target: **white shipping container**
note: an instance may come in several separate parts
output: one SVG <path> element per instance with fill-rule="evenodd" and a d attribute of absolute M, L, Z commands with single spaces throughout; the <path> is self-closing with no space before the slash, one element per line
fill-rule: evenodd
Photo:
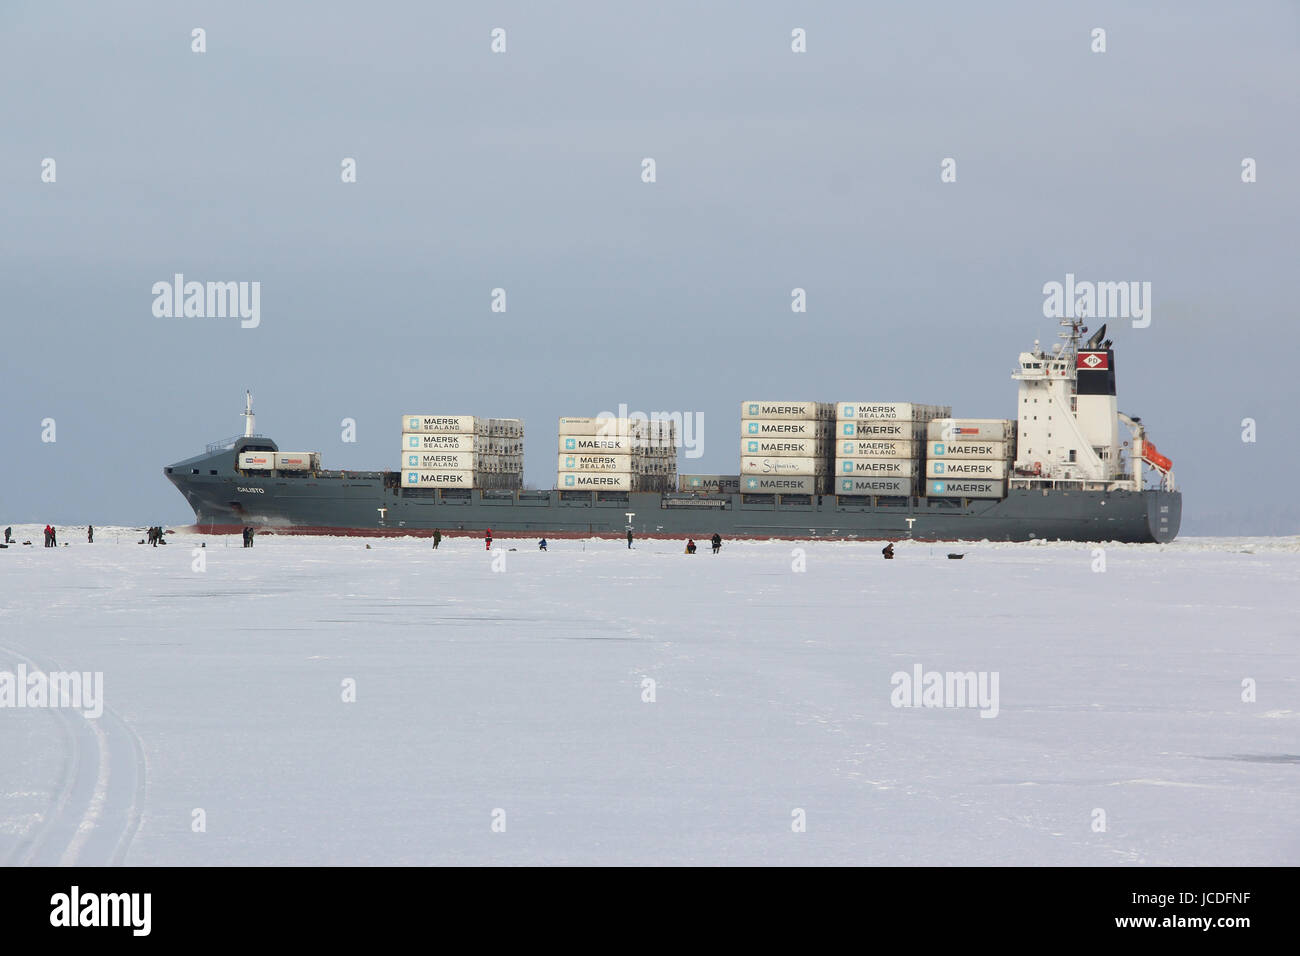
<path fill-rule="evenodd" d="M 970 479 L 928 479 L 923 485 L 925 496 L 933 497 L 1002 498 L 1006 496 L 1006 485 L 1005 481 Z"/>
<path fill-rule="evenodd" d="M 632 491 L 633 476 L 626 473 L 578 472 L 559 472 L 557 476 L 557 487 L 561 490 L 609 490 Z"/>
<path fill-rule="evenodd" d="M 401 473 L 401 481 L 402 487 L 410 488 L 419 487 L 441 487 L 472 488 L 475 484 L 475 473 L 471 470 L 435 470 L 403 469 Z"/>
<path fill-rule="evenodd" d="M 828 487 L 828 478 L 824 476 L 770 476 L 746 475 L 741 477 L 741 493 L 810 494 L 825 493 Z"/>
<path fill-rule="evenodd" d="M 240 470 L 270 470 L 274 468 L 274 452 L 241 452 L 238 457 L 238 466 Z"/>
<path fill-rule="evenodd" d="M 311 470 L 311 453 L 275 452 L 275 466 L 277 470 L 290 471 L 300 471 Z"/>
<path fill-rule="evenodd" d="M 632 457 L 627 455 L 560 453 L 558 457 L 558 471 L 593 471 L 630 473 L 634 470 Z"/>
<path fill-rule="evenodd" d="M 741 438 L 741 456 L 782 457 L 824 457 L 829 449 L 827 442 L 819 439 L 789 439 L 757 437 Z"/>
<path fill-rule="evenodd" d="M 915 478 L 899 477 L 841 477 L 835 479 L 835 493 L 840 494 L 902 496 L 912 496 L 917 488 Z"/>
<path fill-rule="evenodd" d="M 841 402 L 836 404 L 836 415 L 838 420 L 887 420 L 925 422 L 931 419 L 951 415 L 951 406 L 943 406 L 903 402 L 865 403 Z"/>
<path fill-rule="evenodd" d="M 402 451 L 436 451 L 457 452 L 474 451 L 485 447 L 485 440 L 472 434 L 447 434 L 413 433 L 406 432 L 402 436 Z"/>
<path fill-rule="evenodd" d="M 831 418 L 829 403 L 813 402 L 805 402 L 746 401 L 741 403 L 741 418 L 761 420 L 822 420 Z"/>
<path fill-rule="evenodd" d="M 489 471 L 493 456 L 481 455 L 474 452 L 420 452 L 403 452 L 401 460 L 403 469 L 434 470 L 475 470 L 481 468 Z"/>
<path fill-rule="evenodd" d="M 679 476 L 679 490 L 685 492 L 709 492 L 734 493 L 740 491 L 740 475 L 695 475 L 687 474 Z"/>
<path fill-rule="evenodd" d="M 835 453 L 838 457 L 847 458 L 914 458 L 918 456 L 922 447 L 922 443 L 912 439 L 887 439 L 871 440 L 851 439 L 836 441 Z"/>
<path fill-rule="evenodd" d="M 741 475 L 799 475 L 804 476 L 821 475 L 827 473 L 828 465 L 826 458 L 778 457 L 741 457 L 740 462 Z"/>
<path fill-rule="evenodd" d="M 833 423 L 828 421 L 815 420 L 754 420 L 746 419 L 741 422 L 741 437 L 788 438 L 825 439 L 831 435 Z"/>
<path fill-rule="evenodd" d="M 894 458 L 836 458 L 834 464 L 834 472 L 836 476 L 891 477 L 915 477 L 918 471 L 918 464 L 914 459 Z"/>
<path fill-rule="evenodd" d="M 862 440 L 925 440 L 926 424 L 909 421 L 893 421 L 871 420 L 852 421 L 840 420 L 835 425 L 835 437 L 841 442 L 847 439 Z"/>
<path fill-rule="evenodd" d="M 408 414 L 403 416 L 402 432 L 407 433 L 474 434 L 480 430 L 480 420 L 475 416 L 464 416 L 460 415 L 442 416 Z M 484 422 L 482 427 L 487 427 Z"/>
<path fill-rule="evenodd" d="M 928 461 L 925 474 L 931 478 L 974 478 L 996 480 L 1005 479 L 1008 469 L 1007 462 L 999 460 L 945 459 Z"/>
<path fill-rule="evenodd" d="M 931 440 L 956 441 L 986 440 L 1009 441 L 1015 438 L 1015 421 L 1000 419 L 968 419 L 940 418 L 929 422 L 927 428 L 927 437 Z"/>
<path fill-rule="evenodd" d="M 929 458 L 987 459 L 1008 460 L 1012 457 L 1013 443 L 1007 441 L 992 440 L 988 441 L 956 441 L 952 442 L 932 441 L 927 444 L 927 454 Z"/>
<path fill-rule="evenodd" d="M 566 417 L 558 419 L 558 434 L 562 436 L 577 435 L 612 437 L 629 437 L 662 444 L 673 444 L 676 436 L 675 423 L 665 420 L 648 420 L 640 418 L 627 418 L 597 416 L 593 417 Z"/>
<path fill-rule="evenodd" d="M 633 449 L 633 440 L 626 437 L 609 437 L 578 435 L 563 436 L 558 437 L 559 451 L 564 452 L 630 454 Z"/>

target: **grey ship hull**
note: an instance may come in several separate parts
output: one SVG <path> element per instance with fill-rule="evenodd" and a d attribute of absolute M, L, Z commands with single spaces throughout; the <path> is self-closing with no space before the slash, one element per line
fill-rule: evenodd
<path fill-rule="evenodd" d="M 395 472 L 237 473 L 236 453 L 246 445 L 275 449 L 273 441 L 243 438 L 233 446 L 173 464 L 164 471 L 194 510 L 196 531 L 228 534 L 246 526 L 285 533 L 386 535 L 477 534 L 490 527 L 498 537 L 622 537 L 630 525 L 638 537 L 706 538 L 716 531 L 725 538 L 974 540 L 1021 541 L 1040 539 L 1091 542 L 1169 542 L 1179 533 L 1182 493 L 1178 491 L 1081 491 L 1077 489 L 1012 489 L 1005 500 L 878 498 L 859 496 L 692 495 L 647 493 L 401 489 Z"/>

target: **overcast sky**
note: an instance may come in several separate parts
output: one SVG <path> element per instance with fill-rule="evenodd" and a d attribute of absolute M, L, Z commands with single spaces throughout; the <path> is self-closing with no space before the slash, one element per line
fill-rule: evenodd
<path fill-rule="evenodd" d="M 524 417 L 527 480 L 544 488 L 554 484 L 556 418 L 618 408 L 704 413 L 704 457 L 678 461 L 681 472 L 736 473 L 742 398 L 950 403 L 959 416 L 1013 417 L 1017 353 L 1058 330 L 1043 314 L 1043 284 L 1065 278 L 1152 282 L 1151 326 L 1113 322 L 1121 410 L 1142 417 L 1185 491 L 1183 533 L 1297 533 L 1296 366 L 1300 15 L 1290 3 L 430 3 L 7 2 L 0 9 L 0 322 L 0 522 L 183 524 L 193 515 L 161 469 L 240 429 L 243 389 L 254 390 L 259 428 L 287 450 L 320 450 L 328 467 L 396 468 L 403 412 Z M 156 318 L 151 287 L 178 272 L 193 280 L 261 282 L 261 325 L 244 330 L 237 319 Z M 807 289 L 807 314 L 791 313 L 792 288 Z M 357 183 L 340 182 L 343 158 L 356 158 Z M 341 442 L 341 419 L 357 420 L 357 443 Z M 792 29 L 806 29 L 807 53 L 791 52 Z M 957 182 L 939 181 L 944 158 L 956 159 Z M 496 287 L 506 289 L 507 313 L 489 311 Z M 1241 441 L 1243 418 L 1257 421 L 1258 442 Z M 506 30 L 506 53 L 490 51 L 494 27 Z M 1245 157 L 1257 161 L 1257 183 L 1241 182 Z M 191 52 L 193 28 L 206 30 L 206 53 Z M 656 160 L 657 182 L 641 182 L 644 157 Z M 1106 29 L 1106 52 L 1092 52 L 1095 27 Z M 55 159 L 56 182 L 41 182 L 44 159 Z M 45 418 L 55 419 L 57 441 L 41 441 Z"/>

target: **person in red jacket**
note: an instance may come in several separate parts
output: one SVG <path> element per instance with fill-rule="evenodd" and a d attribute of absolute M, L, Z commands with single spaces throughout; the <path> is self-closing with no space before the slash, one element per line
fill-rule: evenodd
<path fill-rule="evenodd" d="M 487 528 L 485 534 L 485 549 L 489 551 L 491 547 L 492 541 L 492 532 L 490 528 Z"/>

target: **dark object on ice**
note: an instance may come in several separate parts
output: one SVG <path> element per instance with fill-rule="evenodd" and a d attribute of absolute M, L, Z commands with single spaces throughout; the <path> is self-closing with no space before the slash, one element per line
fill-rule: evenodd
<path fill-rule="evenodd" d="M 697 547 L 693 539 L 689 539 L 686 545 L 685 549 L 685 553 L 690 554 L 696 554 Z"/>
<path fill-rule="evenodd" d="M 626 535 L 627 539 L 627 544 L 628 550 L 632 548 L 634 536 L 632 528 L 629 528 Z"/>
<path fill-rule="evenodd" d="M 432 547 L 435 551 L 439 546 L 442 536 L 439 529 L 434 530 Z"/>
<path fill-rule="evenodd" d="M 93 543 L 93 539 L 94 533 L 93 525 L 87 525 L 87 539 L 88 543 Z"/>
<path fill-rule="evenodd" d="M 365 547 L 366 550 L 370 550 L 371 549 L 371 545 L 370 544 L 366 544 Z"/>
<path fill-rule="evenodd" d="M 950 553 L 947 555 L 948 559 L 959 560 L 964 557 L 964 553 Z"/>
<path fill-rule="evenodd" d="M 12 538 L 12 531 L 11 527 L 6 527 L 4 531 L 4 542 L 7 544 L 11 542 Z"/>
<path fill-rule="evenodd" d="M 882 550 L 882 554 L 885 559 L 890 560 L 894 558 L 894 546 L 893 542 L 889 542 Z"/>
<path fill-rule="evenodd" d="M 254 546 L 254 528 L 250 526 L 243 528 L 243 547 L 250 548 Z"/>
<path fill-rule="evenodd" d="M 712 552 L 715 554 L 719 553 L 722 543 L 722 539 L 719 533 L 715 532 L 711 538 L 712 548 Z"/>
<path fill-rule="evenodd" d="M 492 532 L 490 528 L 487 528 L 485 534 L 485 550 L 490 551 L 492 543 Z"/>
<path fill-rule="evenodd" d="M 539 550 L 543 551 L 547 551 L 548 547 L 548 543 L 546 539 L 542 538 L 539 542 Z"/>

